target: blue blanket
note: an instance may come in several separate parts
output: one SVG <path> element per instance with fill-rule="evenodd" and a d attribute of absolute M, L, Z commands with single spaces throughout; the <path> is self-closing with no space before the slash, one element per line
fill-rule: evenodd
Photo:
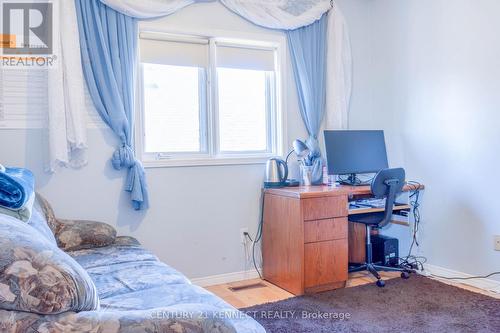
<path fill-rule="evenodd" d="M 34 194 L 34 177 L 31 171 L 21 168 L 5 168 L 6 171 L 0 172 L 0 206 L 12 210 L 20 210 L 31 200 Z"/>

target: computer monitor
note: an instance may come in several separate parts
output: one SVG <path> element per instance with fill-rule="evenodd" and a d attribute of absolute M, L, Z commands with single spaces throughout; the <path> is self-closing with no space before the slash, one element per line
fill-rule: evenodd
<path fill-rule="evenodd" d="M 371 173 L 375 173 L 383 169 L 388 168 L 388 162 L 384 134 L 383 130 L 324 130 L 326 151 L 328 166 L 328 172 L 332 175 L 350 175 L 347 179 L 341 182 L 351 185 L 361 185 L 359 180 L 356 174 Z"/>

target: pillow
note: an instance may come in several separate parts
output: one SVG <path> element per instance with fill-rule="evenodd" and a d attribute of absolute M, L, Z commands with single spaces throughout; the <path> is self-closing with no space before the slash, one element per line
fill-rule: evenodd
<path fill-rule="evenodd" d="M 54 235 L 58 245 L 62 249 L 66 251 L 72 251 L 107 246 L 114 243 L 116 236 L 116 230 L 110 225 L 100 222 L 77 220 L 69 220 L 57 219 L 51 206 L 46 199 L 37 193 L 36 198 L 45 216 L 45 221 L 48 226 Z"/>
<path fill-rule="evenodd" d="M 48 202 L 43 196 L 38 193 L 36 193 L 36 201 L 41 209 L 45 218 L 45 220 L 48 226 L 52 231 L 53 234 L 55 234 L 57 227 L 58 222 L 54 212 L 51 206 Z"/>
<path fill-rule="evenodd" d="M 73 259 L 44 237 L 31 226 L 16 219 L 3 215 L 0 219 L 0 309 L 30 312 L 41 314 L 56 314 L 68 311 L 90 311 L 99 309 L 99 301 L 95 285 L 85 270 Z"/>
<path fill-rule="evenodd" d="M 110 225 L 100 222 L 80 220 L 58 220 L 59 223 L 57 227 L 56 236 L 58 246 L 65 251 L 72 251 L 107 246 L 114 243 L 116 236 L 116 230 Z"/>
<path fill-rule="evenodd" d="M 41 206 L 38 199 L 34 202 L 32 214 L 30 219 L 27 223 L 35 229 L 54 245 L 58 245 L 55 238 L 53 232 L 48 225 L 45 215 L 44 211 Z"/>

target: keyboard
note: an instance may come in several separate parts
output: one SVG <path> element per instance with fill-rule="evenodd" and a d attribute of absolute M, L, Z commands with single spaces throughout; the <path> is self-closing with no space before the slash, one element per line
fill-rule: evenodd
<path fill-rule="evenodd" d="M 351 209 L 362 208 L 384 208 L 386 203 L 386 199 L 384 198 L 382 199 L 370 198 L 368 199 L 362 199 L 350 202 L 349 205 Z"/>

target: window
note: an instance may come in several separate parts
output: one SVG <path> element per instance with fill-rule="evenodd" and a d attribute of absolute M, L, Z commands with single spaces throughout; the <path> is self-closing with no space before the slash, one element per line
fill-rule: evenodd
<path fill-rule="evenodd" d="M 219 125 L 219 129 L 220 151 L 225 152 L 252 151 L 261 152 L 265 152 L 268 147 L 269 140 L 267 128 L 267 117 L 269 102 L 268 84 L 267 83 L 269 78 L 266 72 L 254 70 L 247 70 L 223 68 L 217 68 L 218 81 Z"/>
<path fill-rule="evenodd" d="M 198 68 L 166 65 L 145 64 L 143 68 L 144 86 L 144 95 L 145 125 L 145 152 L 204 152 L 206 147 L 202 144 L 201 123 L 201 117 L 203 117 L 200 89 L 204 80 L 202 72 Z"/>
<path fill-rule="evenodd" d="M 278 153 L 281 141 L 280 133 L 277 91 L 277 63 L 278 46 L 271 43 L 240 41 L 172 35 L 163 33 L 142 32 L 140 36 L 141 78 L 140 86 L 141 112 L 138 131 L 138 149 L 146 166 L 196 164 L 243 163 L 262 160 Z"/>

